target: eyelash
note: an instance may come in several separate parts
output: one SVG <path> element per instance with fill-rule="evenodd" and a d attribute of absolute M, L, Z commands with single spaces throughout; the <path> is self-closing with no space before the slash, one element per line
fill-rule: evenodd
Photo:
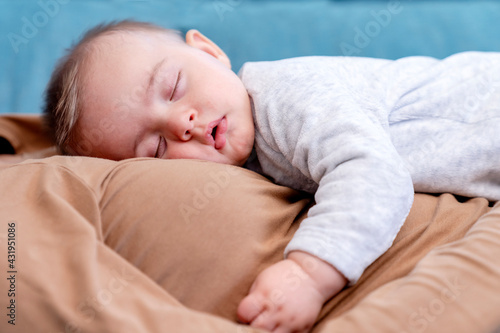
<path fill-rule="evenodd" d="M 160 135 L 158 142 L 157 148 L 155 154 L 154 153 L 154 158 L 160 158 L 160 153 L 162 145 L 162 143 L 165 147 L 163 150 L 163 153 L 161 155 L 163 155 L 166 150 L 166 142 L 164 138 L 161 136 Z"/>
<path fill-rule="evenodd" d="M 179 84 L 181 76 L 181 72 L 179 71 L 177 75 L 174 87 L 169 98 L 170 101 L 172 101 L 177 90 L 177 88 Z"/>

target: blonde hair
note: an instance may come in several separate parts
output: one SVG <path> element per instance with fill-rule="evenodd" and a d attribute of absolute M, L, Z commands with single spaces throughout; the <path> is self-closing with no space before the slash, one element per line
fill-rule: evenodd
<path fill-rule="evenodd" d="M 104 24 L 100 24 L 89 30 L 84 34 L 80 41 L 67 50 L 66 54 L 59 60 L 51 76 L 45 92 L 45 104 L 43 110 L 43 115 L 44 123 L 50 135 L 55 143 L 63 154 L 74 155 L 80 153 L 75 151 L 71 147 L 74 140 L 74 132 L 82 107 L 82 89 L 84 77 L 83 69 L 84 65 L 91 55 L 92 51 L 92 44 L 98 37 L 118 32 L 126 32 L 149 31 L 165 33 L 172 35 L 180 41 L 184 41 L 178 31 L 165 28 L 150 23 L 127 20 Z"/>

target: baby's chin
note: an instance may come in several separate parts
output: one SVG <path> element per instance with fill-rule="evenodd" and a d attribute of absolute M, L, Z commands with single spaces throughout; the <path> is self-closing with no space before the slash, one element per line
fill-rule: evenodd
<path fill-rule="evenodd" d="M 224 154 L 222 158 L 213 161 L 219 163 L 236 166 L 240 166 L 240 167 L 244 165 L 250 156 L 251 150 L 247 152 L 236 153 L 230 154 Z"/>
<path fill-rule="evenodd" d="M 247 162 L 250 157 L 251 153 L 252 153 L 253 145 L 245 152 L 245 153 L 241 155 L 239 159 L 235 159 L 233 164 L 231 165 L 238 166 L 242 166 Z"/>

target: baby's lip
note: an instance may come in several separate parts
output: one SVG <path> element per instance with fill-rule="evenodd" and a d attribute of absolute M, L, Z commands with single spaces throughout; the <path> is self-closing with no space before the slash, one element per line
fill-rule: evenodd
<path fill-rule="evenodd" d="M 207 131 L 205 136 L 210 145 L 213 145 L 215 149 L 219 150 L 223 148 L 226 143 L 226 139 L 225 134 L 227 130 L 227 120 L 225 116 L 217 120 L 213 121 L 208 124 Z"/>

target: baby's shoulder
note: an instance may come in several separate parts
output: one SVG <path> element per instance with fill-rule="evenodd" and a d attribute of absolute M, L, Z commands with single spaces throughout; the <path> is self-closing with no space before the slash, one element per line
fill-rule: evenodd
<path fill-rule="evenodd" d="M 267 75 L 272 75 L 278 73 L 297 73 L 297 70 L 301 71 L 314 70 L 323 67 L 330 67 L 334 65 L 341 65 L 349 61 L 349 57 L 323 56 L 305 56 L 303 57 L 288 58 L 284 59 L 271 61 L 266 61 L 248 62 L 243 65 L 239 73 L 239 75 L 243 77 L 254 74 Z"/>
<path fill-rule="evenodd" d="M 334 56 L 305 56 L 303 57 L 289 58 L 280 60 L 270 61 L 248 62 L 244 64 L 239 73 L 241 79 L 245 85 L 250 86 L 256 83 L 260 85 L 273 83 L 291 83 L 314 79 L 324 84 L 330 80 L 346 79 L 350 81 L 354 78 L 363 77 L 373 72 L 378 68 L 385 66 L 392 60 L 358 57 Z"/>

